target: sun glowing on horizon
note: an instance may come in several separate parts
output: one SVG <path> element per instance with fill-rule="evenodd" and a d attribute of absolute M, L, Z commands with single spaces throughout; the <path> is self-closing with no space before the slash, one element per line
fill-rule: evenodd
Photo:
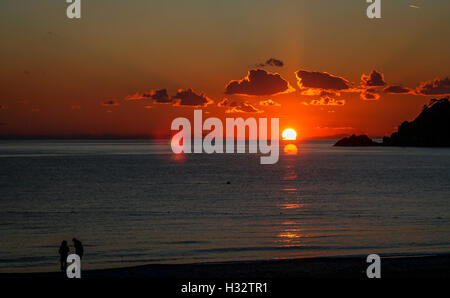
<path fill-rule="evenodd" d="M 289 128 L 287 129 L 286 129 L 282 132 L 282 136 L 283 140 L 296 140 L 297 136 L 296 130 Z"/>

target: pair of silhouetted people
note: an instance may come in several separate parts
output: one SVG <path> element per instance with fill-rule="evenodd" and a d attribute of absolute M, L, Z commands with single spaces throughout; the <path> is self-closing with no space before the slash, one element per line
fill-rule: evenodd
<path fill-rule="evenodd" d="M 70 249 L 65 239 L 61 244 L 59 250 L 61 269 L 61 271 L 65 271 L 67 267 L 67 258 L 69 254 L 70 250 Z M 73 245 L 75 249 L 75 254 L 77 254 L 81 260 L 84 253 L 84 251 L 82 243 L 78 239 L 74 238 L 71 240 L 73 241 Z"/>

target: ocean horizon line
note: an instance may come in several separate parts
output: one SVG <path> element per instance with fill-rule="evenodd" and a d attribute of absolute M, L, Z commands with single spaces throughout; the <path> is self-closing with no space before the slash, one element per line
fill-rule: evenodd
<path fill-rule="evenodd" d="M 0 135 L 0 141 L 3 140 L 170 140 L 172 136 L 158 136 L 141 134 L 133 135 L 118 135 L 114 134 L 98 135 L 81 134 L 79 135 Z M 319 137 L 319 136 L 304 138 L 300 138 L 296 141 L 313 140 L 337 140 L 344 137 L 350 136 L 353 134 L 342 134 L 342 135 Z M 371 138 L 376 139 L 382 139 L 384 136 L 371 136 Z M 246 138 L 245 140 L 254 140 L 252 139 Z M 279 141 L 285 141 L 280 138 Z M 225 141 L 229 138 L 224 138 Z M 268 138 L 267 141 L 272 139 Z"/>

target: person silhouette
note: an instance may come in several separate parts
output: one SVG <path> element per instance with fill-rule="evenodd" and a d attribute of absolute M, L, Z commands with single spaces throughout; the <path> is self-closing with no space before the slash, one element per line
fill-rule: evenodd
<path fill-rule="evenodd" d="M 75 252 L 80 258 L 81 260 L 82 258 L 82 257 L 84 253 L 83 245 L 82 245 L 81 241 L 77 240 L 79 239 L 73 238 L 72 240 L 75 248 Z"/>
<path fill-rule="evenodd" d="M 60 260 L 61 271 L 65 271 L 65 270 L 67 266 L 67 258 L 70 250 L 66 240 L 63 240 L 61 243 L 59 250 Z"/>

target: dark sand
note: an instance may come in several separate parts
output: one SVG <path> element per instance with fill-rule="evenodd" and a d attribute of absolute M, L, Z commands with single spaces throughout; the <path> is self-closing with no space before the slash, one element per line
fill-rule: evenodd
<path fill-rule="evenodd" d="M 366 269 L 368 265 L 365 261 L 365 257 L 327 257 L 323 258 L 315 258 L 280 260 L 218 263 L 174 264 L 154 264 L 123 268 L 82 271 L 82 278 L 93 279 L 112 278 L 157 279 L 198 280 L 202 279 L 255 280 L 260 279 L 269 280 L 323 278 L 345 278 L 366 279 Z M 381 257 L 381 278 L 450 278 L 450 255 L 432 255 L 434 256 L 400 257 Z M 26 273 L 0 274 L 0 278 L 65 278 L 65 274 L 58 272 L 48 273 Z"/>

